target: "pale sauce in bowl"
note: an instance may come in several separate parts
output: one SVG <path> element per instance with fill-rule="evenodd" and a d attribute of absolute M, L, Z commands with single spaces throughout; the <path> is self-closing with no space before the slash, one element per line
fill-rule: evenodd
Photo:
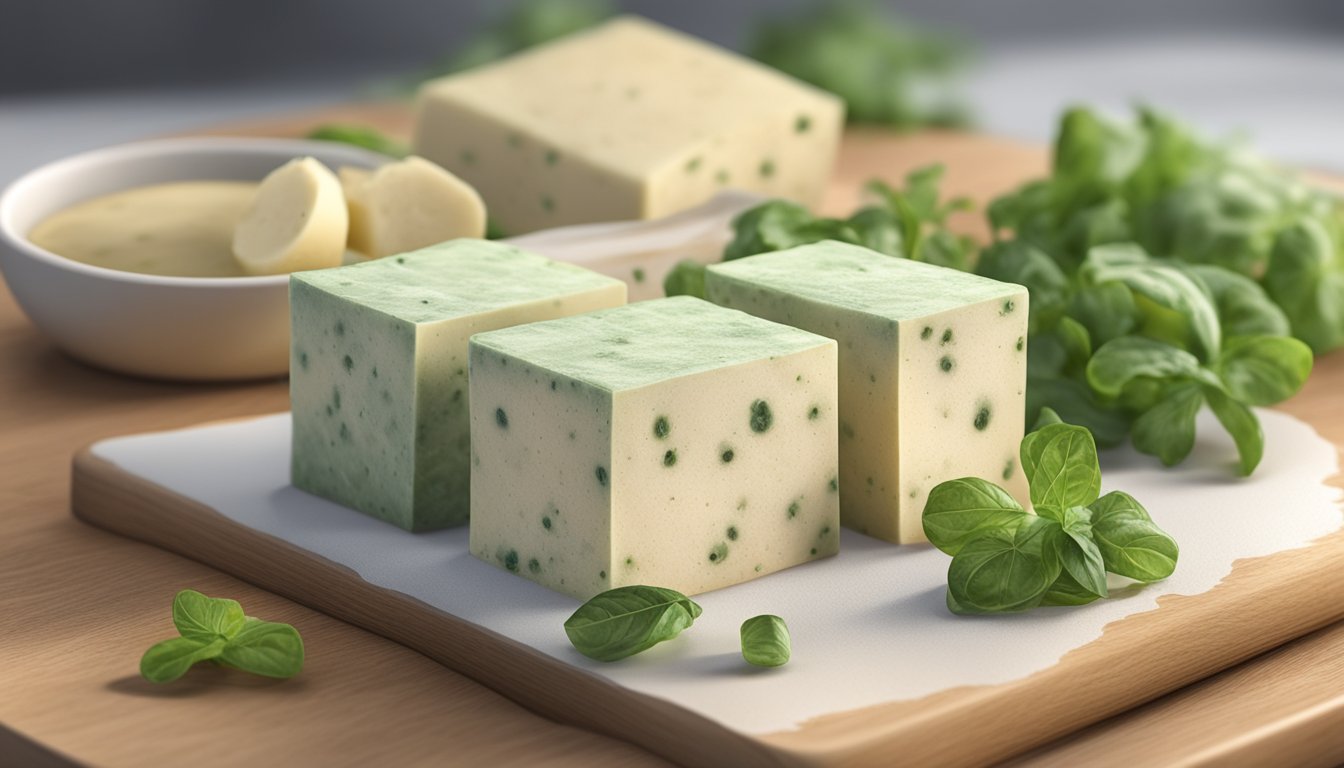
<path fill-rule="evenodd" d="M 232 242 L 236 226 L 256 196 L 257 182 L 204 180 L 158 184 L 136 187 L 82 201 L 49 216 L 28 232 L 28 239 L 38 246 L 66 258 L 104 268 L 147 274 L 187 277 L 236 277 L 245 275 L 232 254 Z"/>

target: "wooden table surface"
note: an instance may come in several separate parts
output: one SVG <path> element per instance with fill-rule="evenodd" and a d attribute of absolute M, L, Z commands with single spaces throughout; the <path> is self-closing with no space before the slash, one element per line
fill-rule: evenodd
<path fill-rule="evenodd" d="M 86 368 L 57 352 L 29 325 L 5 290 L 0 292 L 0 724 L 0 765 L 74 761 L 100 765 L 180 764 L 395 765 L 399 764 L 653 766 L 667 763 L 628 744 L 551 722 L 399 645 L 302 607 L 192 561 L 85 526 L 68 515 L 70 456 L 79 448 L 104 437 L 287 409 L 286 387 L 278 381 L 226 386 L 181 385 L 129 379 Z M 1344 623 L 1318 632 L 1021 758 L 1022 765 L 1271 764 L 1287 753 L 1299 764 L 1333 765 L 1344 761 Z M 309 661 L 298 679 L 278 683 L 218 669 L 197 669 L 172 687 L 153 686 L 137 677 L 138 660 L 145 647 L 173 633 L 168 608 L 175 591 L 187 587 L 240 600 L 250 614 L 295 624 L 304 636 Z M 878 166 L 868 136 L 851 143 L 841 175 L 844 181 L 897 173 L 937 157 L 949 163 L 949 189 L 984 196 L 1041 169 L 1041 150 L 1004 144 L 988 158 L 984 145 L 945 135 L 899 138 L 900 158 Z M 1322 359 L 1305 391 L 1282 408 L 1310 421 L 1338 446 L 1344 438 L 1344 354 Z M 841 191 L 829 204 L 838 210 L 852 204 L 853 194 Z"/>

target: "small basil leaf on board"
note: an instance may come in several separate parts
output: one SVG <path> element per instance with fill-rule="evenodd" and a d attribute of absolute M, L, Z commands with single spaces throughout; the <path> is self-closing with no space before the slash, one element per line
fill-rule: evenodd
<path fill-rule="evenodd" d="M 1194 355 L 1171 345 L 1138 336 L 1124 336 L 1110 341 L 1098 348 L 1088 363 L 1086 371 L 1088 381 L 1094 391 L 1103 396 L 1118 397 L 1129 382 L 1140 377 L 1164 379 L 1173 377 L 1194 375 L 1200 366 L 1199 361 Z"/>
<path fill-rule="evenodd" d="M 999 486 L 979 478 L 968 477 L 942 482 L 929 493 L 923 515 L 923 529 L 930 543 L 949 555 L 956 555 L 968 540 L 987 530 L 1013 528 L 1027 516 L 1021 504 Z"/>
<path fill-rule="evenodd" d="M 1215 416 L 1232 437 L 1237 447 L 1239 456 L 1238 471 L 1243 476 L 1249 476 L 1259 464 L 1263 456 L 1264 444 L 1264 436 L 1259 420 L 1248 407 L 1216 387 L 1206 386 L 1204 392 L 1208 403 Z"/>
<path fill-rule="evenodd" d="M 1204 401 L 1203 391 L 1197 383 L 1182 383 L 1166 391 L 1165 396 L 1152 407 L 1136 419 L 1131 429 L 1131 435 L 1134 446 L 1139 452 L 1158 457 L 1165 466 L 1172 466 L 1183 460 L 1193 448 L 1196 432 L 1195 419 Z"/>
<path fill-rule="evenodd" d="M 688 295 L 703 299 L 706 297 L 705 279 L 706 269 L 705 265 L 690 259 L 685 259 L 678 262 L 664 279 L 664 291 L 666 296 Z"/>
<path fill-rule="evenodd" d="M 968 541 L 953 558 L 948 573 L 948 585 L 951 599 L 966 611 L 993 613 L 1022 611 L 1035 607 L 1058 577 L 1061 567 L 1052 534 L 1060 529 L 1054 521 L 1034 516 L 1028 516 L 1014 529 L 995 529 L 986 531 Z"/>
<path fill-rule="evenodd" d="M 1107 597 L 1106 570 L 1100 551 L 1092 538 L 1090 510 L 1084 507 L 1077 507 L 1061 510 L 1044 507 L 1038 510 L 1042 516 L 1055 520 L 1059 525 L 1059 532 L 1055 536 L 1062 572 L 1072 578 L 1079 588 L 1099 597 Z"/>
<path fill-rule="evenodd" d="M 190 637 L 181 636 L 159 642 L 147 650 L 140 661 L 140 671 L 142 676 L 151 682 L 158 683 L 170 682 L 181 677 L 196 663 L 218 657 L 228 642 L 222 638 L 216 638 L 208 641 Z"/>
<path fill-rule="evenodd" d="M 781 617 L 767 614 L 754 617 L 747 620 L 741 626 L 740 633 L 742 653 L 745 660 L 754 666 L 769 667 L 780 667 L 789 661 L 791 654 L 791 639 L 787 626 Z"/>
<path fill-rule="evenodd" d="M 1179 553 L 1177 543 L 1153 522 L 1145 509 L 1128 494 L 1115 490 L 1089 506 L 1092 514 L 1092 535 L 1108 571 L 1140 582 L 1152 582 L 1167 578 L 1173 572 Z"/>
<path fill-rule="evenodd" d="M 677 591 L 651 586 L 635 585 L 612 589 L 591 598 L 566 620 L 564 629 L 573 646 L 582 654 L 599 661 L 615 661 L 641 652 L 661 642 L 672 639 L 689 627 L 701 613 L 700 606 Z"/>
<path fill-rule="evenodd" d="M 231 638 L 243 628 L 245 617 L 241 606 L 236 600 L 208 597 L 194 590 L 186 589 L 178 592 L 173 601 L 172 612 L 174 624 L 183 637 L 201 640 L 207 643 L 217 638 Z"/>
<path fill-rule="evenodd" d="M 1046 426 L 1063 423 L 1063 420 L 1055 410 L 1049 407 L 1042 407 L 1035 423 L 1030 431 L 1034 432 L 1039 430 Z"/>
<path fill-rule="evenodd" d="M 1284 336 L 1255 336 L 1230 339 L 1214 367 L 1230 395 L 1248 405 L 1271 405 L 1287 399 L 1296 393 L 1305 382 L 1312 369 L 1313 359 L 1310 347 L 1296 339 Z"/>
<path fill-rule="evenodd" d="M 302 669 L 305 656 L 303 642 L 297 631 L 288 624 L 264 621 L 249 617 L 240 631 L 230 639 L 220 653 L 218 659 L 221 664 L 263 676 L 278 678 L 290 678 Z"/>
<path fill-rule="evenodd" d="M 1021 443 L 1021 463 L 1030 487 L 1031 500 L 1034 505 L 1064 508 L 1088 505 L 1098 498 L 1100 490 L 1100 474 L 1095 443 L 1088 429 L 1070 424 L 1048 425 L 1028 435 Z"/>
<path fill-rule="evenodd" d="M 1062 570 L 1058 578 L 1042 598 L 1041 605 L 1050 606 L 1076 606 L 1088 604 L 1104 597 L 1084 587 L 1071 577 L 1068 571 Z"/>

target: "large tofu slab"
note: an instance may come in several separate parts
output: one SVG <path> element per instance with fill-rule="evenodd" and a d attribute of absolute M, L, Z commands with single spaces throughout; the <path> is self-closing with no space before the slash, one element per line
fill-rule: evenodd
<path fill-rule="evenodd" d="M 637 17 L 624 17 L 495 63 L 427 83 L 420 92 L 414 142 L 416 153 L 438 163 L 474 186 L 484 198 L 492 219 L 510 236 L 567 224 L 661 217 L 699 204 L 728 186 L 817 205 L 829 179 L 843 123 L 843 104 L 834 96 L 732 53 Z"/>
<path fill-rule="evenodd" d="M 1027 503 L 1027 486 L 1017 458 L 1025 420 L 1027 289 L 954 270 L 883 255 L 858 246 L 829 241 L 710 266 L 705 284 L 711 301 L 834 338 L 840 343 L 840 435 L 842 519 L 844 524 L 867 534 L 897 543 L 924 541 L 921 518 L 928 492 L 941 481 L 975 475 L 1004 486 L 1020 501 Z"/>
<path fill-rule="evenodd" d="M 292 351 L 290 387 L 293 418 L 292 480 L 295 486 L 411 530 L 425 530 L 466 523 L 469 510 L 469 451 L 467 341 L 473 333 L 620 305 L 625 301 L 625 286 L 619 281 L 505 245 L 478 240 L 456 240 L 402 255 L 339 268 L 297 273 L 291 277 Z"/>
<path fill-rule="evenodd" d="M 836 408 L 836 349 L 834 341 L 684 296 L 477 335 L 470 344 L 473 459 L 470 549 L 477 557 L 579 599 L 622 585 L 650 584 L 694 594 L 735 584 L 838 551 Z"/>

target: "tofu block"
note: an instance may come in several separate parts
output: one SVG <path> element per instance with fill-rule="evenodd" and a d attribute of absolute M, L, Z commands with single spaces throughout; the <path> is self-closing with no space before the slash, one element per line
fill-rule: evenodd
<path fill-rule="evenodd" d="M 625 16 L 485 66 L 429 82 L 419 91 L 414 151 L 453 172 L 479 190 L 495 222 L 510 237 L 562 225 L 662 217 L 696 205 L 731 187 L 818 205 L 829 180 L 843 123 L 843 103 L 836 97 L 758 63 L 643 19 Z"/>
<path fill-rule="evenodd" d="M 945 480 L 974 475 L 1004 486 L 1019 502 L 1028 503 L 1027 484 L 1018 463 L 1018 447 L 1024 432 L 1028 293 L 1025 288 L 958 271 L 880 254 L 859 246 L 827 241 L 709 266 L 706 281 L 707 297 L 718 304 L 828 336 L 839 341 L 840 473 L 843 524 L 866 534 L 897 543 L 924 541 L 921 518 L 929 490 Z"/>
<path fill-rule="evenodd" d="M 582 600 L 619 585 L 650 584 L 694 594 L 732 585 L 837 552 L 839 523 L 836 427 L 836 346 L 832 340 L 687 297 L 676 297 L 477 335 L 471 340 L 472 504 L 470 551 L 481 559 Z"/>
<path fill-rule="evenodd" d="M 293 417 L 292 483 L 297 487 L 415 532 L 465 523 L 468 519 L 470 463 L 466 342 L 473 333 L 621 305 L 625 300 L 625 286 L 619 281 L 499 243 L 463 239 L 384 259 L 294 275 L 289 280 L 292 322 L 290 394 Z"/>

